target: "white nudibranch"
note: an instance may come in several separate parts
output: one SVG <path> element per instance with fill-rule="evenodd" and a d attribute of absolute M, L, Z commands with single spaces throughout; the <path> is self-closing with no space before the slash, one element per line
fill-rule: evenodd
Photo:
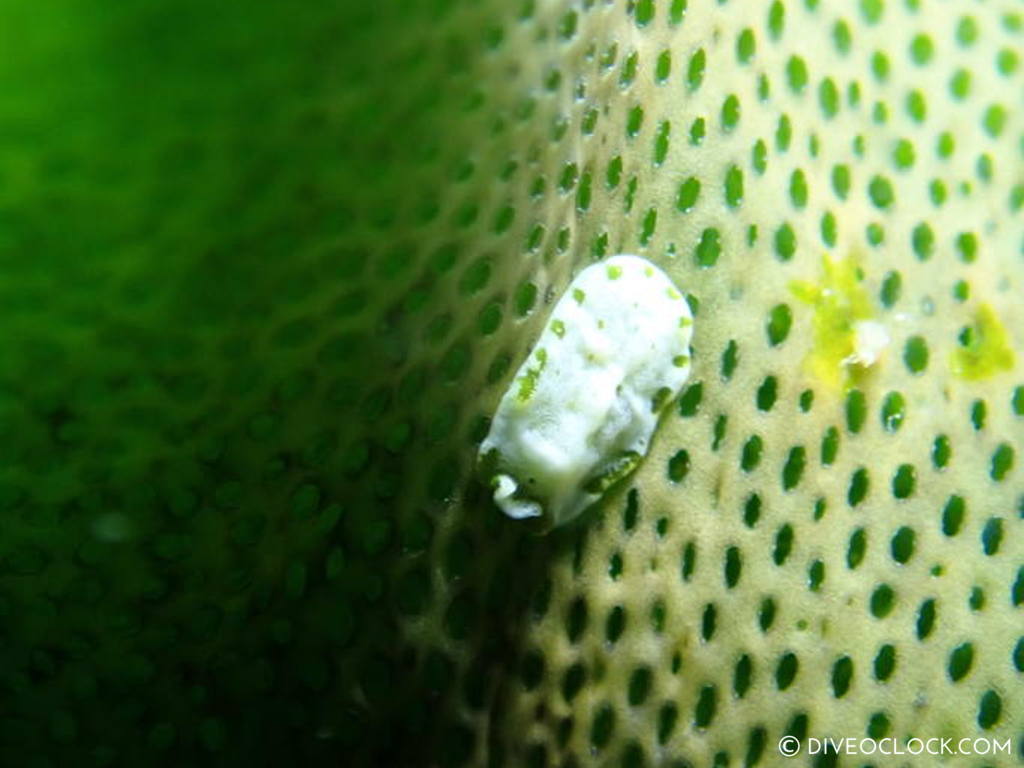
<path fill-rule="evenodd" d="M 556 304 L 539 339 L 502 398 L 479 452 L 481 469 L 500 508 L 513 519 L 544 516 L 551 527 L 569 521 L 599 499 L 608 488 L 631 472 L 646 454 L 661 411 L 676 396 L 689 374 L 693 320 L 687 301 L 665 273 L 646 259 L 630 255 L 616 255 L 580 271 Z"/>

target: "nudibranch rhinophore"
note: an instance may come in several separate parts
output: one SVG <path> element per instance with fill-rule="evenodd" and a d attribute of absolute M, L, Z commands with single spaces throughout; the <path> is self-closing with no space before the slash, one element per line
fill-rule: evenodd
<path fill-rule="evenodd" d="M 542 334 L 501 399 L 479 453 L 480 465 L 498 506 L 512 518 L 543 517 L 550 527 L 570 521 L 599 499 L 608 488 L 631 472 L 646 454 L 661 411 L 676 396 L 689 374 L 693 319 L 687 299 L 664 272 L 648 260 L 632 255 L 617 255 L 583 269 L 558 300 Z"/>

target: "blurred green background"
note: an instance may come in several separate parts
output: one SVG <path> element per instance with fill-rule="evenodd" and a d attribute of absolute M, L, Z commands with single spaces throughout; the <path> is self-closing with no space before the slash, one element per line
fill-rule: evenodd
<path fill-rule="evenodd" d="M 0 520 L 0 765 L 397 765 L 460 760 L 470 748 L 468 732 L 435 723 L 448 675 L 443 655 L 424 671 L 396 634 L 395 602 L 425 599 L 414 576 L 403 593 L 393 586 L 390 559 L 422 553 L 430 536 L 427 518 L 399 519 L 387 507 L 401 485 L 407 427 L 393 426 L 389 452 L 370 446 L 361 434 L 380 428 L 392 395 L 375 389 L 406 356 L 408 337 L 397 314 L 387 312 L 389 276 L 410 264 L 417 243 L 402 241 L 410 222 L 436 216 L 437 183 L 429 183 L 431 153 L 446 136 L 440 117 L 447 79 L 467 69 L 468 48 L 429 35 L 452 3 L 276 3 L 233 0 L 44 0 L 41 4 L 2 0 L 0 17 Z M 419 185 L 416 206 L 404 207 L 404 190 Z"/>

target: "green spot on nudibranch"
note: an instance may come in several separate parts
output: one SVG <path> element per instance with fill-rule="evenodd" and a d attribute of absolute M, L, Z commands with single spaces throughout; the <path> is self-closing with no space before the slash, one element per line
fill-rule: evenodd
<path fill-rule="evenodd" d="M 951 364 L 954 374 L 968 380 L 979 380 L 988 378 L 1000 372 L 1011 370 L 1014 366 L 1015 358 L 1009 335 L 996 313 L 989 304 L 983 304 L 978 307 L 971 325 L 967 327 L 962 335 L 961 344 L 951 355 Z"/>
<path fill-rule="evenodd" d="M 536 389 L 539 378 L 547 363 L 547 351 L 543 348 L 538 348 L 534 355 L 538 363 L 537 367 L 528 368 L 523 375 L 519 377 L 519 390 L 517 394 L 517 399 L 522 403 L 529 401 Z"/>
<path fill-rule="evenodd" d="M 585 292 L 582 290 L 577 288 L 572 290 L 572 295 L 574 299 L 578 304 L 582 305 L 585 299 Z"/>
<path fill-rule="evenodd" d="M 615 280 L 619 279 L 622 275 L 622 269 L 617 266 L 611 265 L 607 267 L 607 275 L 610 280 Z"/>
<path fill-rule="evenodd" d="M 583 485 L 583 490 L 592 494 L 602 494 L 613 485 L 631 473 L 638 465 L 642 458 L 640 454 L 634 451 L 627 451 L 615 460 L 598 475 L 586 481 Z"/>
<path fill-rule="evenodd" d="M 813 376 L 839 390 L 849 383 L 848 378 L 856 371 L 849 368 L 849 363 L 864 362 L 858 360 L 858 325 L 873 318 L 875 313 L 868 293 L 863 284 L 863 273 L 854 257 L 835 259 L 825 255 L 822 260 L 822 277 L 816 282 L 798 280 L 790 282 L 790 290 L 797 299 L 813 308 L 814 347 L 807 360 L 807 364 Z"/>
<path fill-rule="evenodd" d="M 564 338 L 566 330 L 565 325 L 560 319 L 554 319 L 551 324 L 551 328 L 552 330 L 558 338 Z"/>

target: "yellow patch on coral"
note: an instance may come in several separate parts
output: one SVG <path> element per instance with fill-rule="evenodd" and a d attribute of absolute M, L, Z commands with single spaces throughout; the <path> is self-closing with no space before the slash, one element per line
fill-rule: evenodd
<path fill-rule="evenodd" d="M 980 380 L 1013 368 L 1015 361 L 1013 349 L 1007 331 L 990 305 L 986 303 L 979 306 L 975 314 L 973 324 L 965 328 L 960 337 L 960 346 L 951 354 L 951 366 L 954 374 L 969 380 Z"/>
<path fill-rule="evenodd" d="M 864 367 L 857 341 L 859 324 L 871 320 L 874 315 L 873 305 L 862 283 L 863 273 L 854 257 L 834 259 L 825 254 L 822 259 L 822 275 L 818 282 L 795 280 L 790 283 L 790 290 L 797 299 L 813 308 L 814 347 L 806 362 L 807 368 L 815 378 L 835 389 L 842 389 L 850 383 L 849 379 Z"/>

